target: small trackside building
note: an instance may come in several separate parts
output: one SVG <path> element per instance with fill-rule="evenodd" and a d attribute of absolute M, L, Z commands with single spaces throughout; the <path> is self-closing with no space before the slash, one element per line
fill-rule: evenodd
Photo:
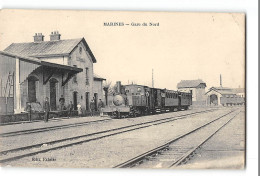
<path fill-rule="evenodd" d="M 245 96 L 244 89 L 242 88 L 237 88 L 219 87 L 211 87 L 207 93 L 206 91 L 207 100 L 206 98 L 207 106 L 227 106 L 240 105 L 244 105 L 245 103 Z"/>
<path fill-rule="evenodd" d="M 197 106 L 195 105 L 205 106 L 206 104 L 206 98 L 205 93 L 206 83 L 200 79 L 196 80 L 180 80 L 182 81 L 178 83 L 177 86 L 178 91 L 185 92 L 193 93 L 192 94 L 192 105 Z"/>

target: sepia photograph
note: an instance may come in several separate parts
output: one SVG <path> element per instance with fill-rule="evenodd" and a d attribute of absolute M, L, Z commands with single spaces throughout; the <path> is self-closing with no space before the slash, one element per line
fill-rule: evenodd
<path fill-rule="evenodd" d="M 0 122 L 0 167 L 51 168 L 115 168 L 148 169 L 176 169 L 180 170 L 199 169 L 215 169 L 244 170 L 246 166 L 246 88 L 246 14 L 235 12 L 180 12 L 112 11 L 62 10 L 37 10 L 1 9 L 0 14 Z"/>

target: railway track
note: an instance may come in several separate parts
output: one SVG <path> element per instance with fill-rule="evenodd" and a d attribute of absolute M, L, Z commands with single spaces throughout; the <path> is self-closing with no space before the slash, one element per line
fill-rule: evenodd
<path fill-rule="evenodd" d="M 105 119 L 103 120 L 99 120 L 86 122 L 82 122 L 70 124 L 56 126 L 40 128 L 34 129 L 24 130 L 9 132 L 4 133 L 0 133 L 0 138 L 7 137 L 22 135 L 29 134 L 44 132 L 54 130 L 56 130 L 68 128 L 82 126 L 94 123 L 103 122 L 113 120 L 111 119 Z M 205 110 L 206 113 L 207 112 L 214 111 L 215 109 L 211 110 Z M 176 116 L 174 117 L 178 117 L 180 116 Z M 203 112 L 205 112 L 204 111 L 200 111 Z M 169 118 L 165 118 L 168 119 L 170 119 Z M 195 113 L 197 113 L 196 111 Z M 187 115 L 189 115 L 188 113 Z M 171 118 L 173 117 L 169 117 Z M 164 120 L 163 118 L 162 120 Z"/>
<path fill-rule="evenodd" d="M 81 122 L 70 124 L 56 126 L 48 127 L 33 129 L 17 131 L 12 132 L 2 133 L 1 132 L 0 137 L 8 137 L 22 135 L 28 134 L 37 133 L 53 130 L 63 129 L 68 128 L 82 126 L 94 123 L 109 121 L 112 119 L 104 119 L 102 120 L 98 120 L 85 122 Z"/>
<path fill-rule="evenodd" d="M 144 153 L 113 167 L 116 168 L 130 168 L 134 167 L 141 168 L 174 168 L 179 165 L 186 162 L 189 158 L 193 156 L 198 148 L 208 140 L 222 128 L 230 122 L 234 118 L 240 113 L 240 111 L 234 110 L 211 121 L 199 127 L 194 129 L 189 132 L 178 137 L 164 144 Z"/>
<path fill-rule="evenodd" d="M 35 144 L 3 151 L 0 152 L 0 159 L 1 157 L 0 163 L 4 163 L 22 158 L 35 155 L 40 153 L 44 153 L 50 151 L 59 149 L 88 142 L 101 139 L 107 137 L 131 131 L 149 127 L 155 125 L 171 122 L 176 120 L 185 118 L 203 113 L 206 113 L 211 112 L 216 110 L 205 110 L 203 111 L 195 112 L 187 114 L 156 120 L 141 123 L 127 126 L 123 126 L 123 127 L 106 130 L 88 134 L 78 136 L 56 140 L 48 142 Z"/>

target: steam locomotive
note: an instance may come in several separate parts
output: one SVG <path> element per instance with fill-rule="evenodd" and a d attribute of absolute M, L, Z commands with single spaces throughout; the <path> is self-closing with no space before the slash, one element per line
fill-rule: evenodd
<path fill-rule="evenodd" d="M 121 81 L 118 81 L 115 95 L 113 97 L 113 101 L 112 105 L 109 105 L 103 108 L 102 109 L 103 113 L 107 114 L 112 117 L 121 118 L 132 116 L 133 117 L 144 115 L 174 111 L 183 110 L 181 109 L 187 110 L 192 103 L 192 93 L 181 92 L 172 90 L 165 89 L 153 88 L 143 85 L 132 84 L 128 85 L 121 85 Z"/>

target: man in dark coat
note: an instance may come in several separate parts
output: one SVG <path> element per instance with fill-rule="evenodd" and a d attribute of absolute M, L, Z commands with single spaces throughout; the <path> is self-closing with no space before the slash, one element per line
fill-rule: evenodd
<path fill-rule="evenodd" d="M 44 120 L 46 122 L 48 122 L 50 109 L 50 104 L 47 96 L 44 103 L 44 109 L 45 113 Z"/>
<path fill-rule="evenodd" d="M 68 115 L 69 119 L 72 115 L 73 105 L 71 100 L 68 107 L 69 110 Z"/>
<path fill-rule="evenodd" d="M 60 110 L 61 111 L 66 110 L 65 103 L 65 99 L 63 95 L 62 94 L 60 100 L 59 98 L 60 108 L 59 106 Z"/>
<path fill-rule="evenodd" d="M 95 106 L 94 100 L 91 100 L 90 105 L 91 116 L 94 116 Z"/>
<path fill-rule="evenodd" d="M 98 104 L 98 109 L 100 113 L 100 116 L 103 116 L 102 108 L 104 107 L 104 104 L 102 100 L 100 98 Z"/>

